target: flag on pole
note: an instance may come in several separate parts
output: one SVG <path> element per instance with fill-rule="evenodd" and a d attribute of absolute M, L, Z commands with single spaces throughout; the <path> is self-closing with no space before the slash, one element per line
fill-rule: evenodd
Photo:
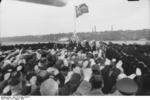
<path fill-rule="evenodd" d="M 88 6 L 84 3 L 82 4 L 78 5 L 80 6 L 75 6 L 76 12 L 76 18 L 77 18 L 82 15 L 89 12 Z"/>

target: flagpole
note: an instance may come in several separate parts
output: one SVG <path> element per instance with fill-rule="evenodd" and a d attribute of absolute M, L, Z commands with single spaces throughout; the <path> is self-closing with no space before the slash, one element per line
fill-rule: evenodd
<path fill-rule="evenodd" d="M 74 4 L 73 8 L 74 6 L 74 38 L 76 35 L 76 6 Z"/>
<path fill-rule="evenodd" d="M 2 17 L 0 15 L 0 49 L 2 45 L 2 36 L 1 38 L 2 30 L 2 23 L 1 25 L 2 21 L 1 19 Z M 2 0 L 0 3 L 0 8 L 2 7 Z M 0 9 L 0 14 L 2 14 L 2 10 Z"/>
<path fill-rule="evenodd" d="M 76 42 L 79 41 L 79 37 L 77 35 L 77 23 L 76 10 L 76 5 L 73 5 L 74 9 L 74 29 L 73 36 Z"/>

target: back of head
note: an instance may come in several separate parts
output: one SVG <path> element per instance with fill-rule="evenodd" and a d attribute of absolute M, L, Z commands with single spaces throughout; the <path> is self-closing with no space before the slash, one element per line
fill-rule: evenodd
<path fill-rule="evenodd" d="M 101 74 L 100 69 L 98 65 L 94 65 L 92 68 L 93 74 L 90 80 L 90 81 L 92 85 L 92 89 L 97 89 L 101 88 L 103 83 L 103 79 Z"/>
<path fill-rule="evenodd" d="M 103 81 L 102 76 L 100 74 L 98 75 L 95 74 L 91 77 L 90 82 L 92 85 L 92 89 L 98 89 L 102 87 Z"/>
<path fill-rule="evenodd" d="M 41 95 L 49 96 L 53 96 L 58 94 L 58 83 L 52 79 L 48 79 L 46 80 L 42 83 L 40 87 L 40 91 Z"/>

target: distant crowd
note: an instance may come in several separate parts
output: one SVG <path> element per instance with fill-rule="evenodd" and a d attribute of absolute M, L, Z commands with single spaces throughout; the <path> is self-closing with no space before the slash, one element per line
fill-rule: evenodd
<path fill-rule="evenodd" d="M 122 44 L 122 45 L 110 43 L 107 44 L 103 42 L 99 41 L 86 41 L 86 40 L 78 42 L 70 40 L 68 44 L 48 43 L 27 45 L 3 46 L 0 49 L 0 95 L 23 96 L 27 95 L 36 96 L 42 95 L 45 96 L 62 96 L 66 95 L 79 96 L 84 95 L 95 96 L 112 95 L 116 96 L 121 95 L 150 95 L 150 45 L 138 45 L 134 44 L 130 45 Z"/>

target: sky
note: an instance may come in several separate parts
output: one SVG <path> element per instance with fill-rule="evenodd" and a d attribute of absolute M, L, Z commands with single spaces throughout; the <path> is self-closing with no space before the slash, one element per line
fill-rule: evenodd
<path fill-rule="evenodd" d="M 2 0 L 0 12 L 0 32 L 1 37 L 23 36 L 26 35 L 40 35 L 47 34 L 64 33 L 73 32 L 75 28 L 77 32 L 85 32 L 92 31 L 92 27 L 96 26 L 97 31 L 106 31 L 111 30 L 112 25 L 114 30 L 130 30 L 145 29 L 150 28 L 150 0 L 141 0 L 137 2 L 130 2 L 127 0 L 68 0 L 68 2 L 66 6 L 62 7 L 56 7 L 47 5 L 43 5 L 31 3 L 22 2 L 13 0 Z M 81 3 L 85 3 L 88 5 L 89 9 L 89 13 L 83 15 L 76 19 L 75 18 L 75 10 L 74 6 L 76 5 L 83 4 Z M 76 29 L 74 23 L 76 20 Z"/>

